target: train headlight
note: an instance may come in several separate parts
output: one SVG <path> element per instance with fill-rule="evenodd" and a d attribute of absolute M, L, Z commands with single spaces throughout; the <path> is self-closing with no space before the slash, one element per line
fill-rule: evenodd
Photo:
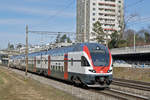
<path fill-rule="evenodd" d="M 96 73 L 96 71 L 91 69 L 88 70 L 91 72 Z"/>
<path fill-rule="evenodd" d="M 111 70 L 106 71 L 109 73 L 113 71 Z"/>

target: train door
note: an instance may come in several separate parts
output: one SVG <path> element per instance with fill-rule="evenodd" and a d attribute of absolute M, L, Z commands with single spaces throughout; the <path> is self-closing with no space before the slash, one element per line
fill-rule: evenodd
<path fill-rule="evenodd" d="M 48 59 L 48 73 L 46 74 L 50 75 L 51 73 L 51 68 L 50 70 L 51 62 L 51 56 L 49 54 Z"/>
<path fill-rule="evenodd" d="M 34 67 L 33 72 L 36 72 L 36 55 L 34 58 Z"/>
<path fill-rule="evenodd" d="M 44 69 L 45 65 L 45 58 L 41 53 L 40 62 L 41 60 L 40 67 L 40 74 L 44 74 L 44 71 L 45 67 Z"/>
<path fill-rule="evenodd" d="M 47 75 L 48 65 L 48 57 L 49 56 L 46 55 L 42 56 L 42 68 L 44 69 L 42 69 L 45 75 Z"/>
<path fill-rule="evenodd" d="M 41 65 L 41 56 L 36 56 L 36 72 L 40 73 Z"/>
<path fill-rule="evenodd" d="M 68 54 L 65 54 L 64 57 L 64 79 L 67 80 L 68 78 Z"/>
<path fill-rule="evenodd" d="M 44 69 L 43 68 L 42 63 L 43 63 L 42 54 L 40 56 L 40 70 Z"/>

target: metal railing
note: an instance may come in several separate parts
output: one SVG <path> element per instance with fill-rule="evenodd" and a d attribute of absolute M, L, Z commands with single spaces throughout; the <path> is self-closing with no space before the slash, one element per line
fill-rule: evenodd
<path fill-rule="evenodd" d="M 119 48 L 111 49 L 111 53 L 114 54 L 124 54 L 137 53 L 146 53 L 150 52 L 150 45 L 146 45 L 142 46 L 136 46 L 134 50 L 134 47 L 127 47 Z"/>

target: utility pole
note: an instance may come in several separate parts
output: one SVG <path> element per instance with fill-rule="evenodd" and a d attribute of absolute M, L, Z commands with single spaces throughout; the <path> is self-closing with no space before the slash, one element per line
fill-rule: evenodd
<path fill-rule="evenodd" d="M 27 77 L 28 65 L 28 25 L 26 25 L 26 70 L 25 74 Z"/>
<path fill-rule="evenodd" d="M 135 42 L 135 37 L 136 39 L 135 33 L 134 31 L 134 53 L 136 51 Z"/>
<path fill-rule="evenodd" d="M 86 17 L 87 10 L 86 7 L 87 9 L 87 0 L 82 1 L 84 2 L 84 28 L 83 37 L 83 41 L 81 42 L 86 42 L 86 25 L 87 21 L 86 19 L 87 15 Z"/>

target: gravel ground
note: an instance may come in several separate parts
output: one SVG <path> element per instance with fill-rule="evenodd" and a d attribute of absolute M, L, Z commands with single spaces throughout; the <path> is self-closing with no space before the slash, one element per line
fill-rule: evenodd
<path fill-rule="evenodd" d="M 37 81 L 38 81 L 43 84 L 49 85 L 55 88 L 70 94 L 71 95 L 76 96 L 78 98 L 85 100 L 120 100 L 115 98 L 114 98 L 98 93 L 94 92 L 84 89 L 76 87 L 75 87 L 72 85 L 65 84 L 62 82 L 57 81 L 47 78 L 39 76 L 34 74 L 28 73 L 28 74 L 27 78 L 31 78 Z M 15 69 L 8 69 L 10 70 L 25 77 L 25 72 L 20 71 Z"/>

